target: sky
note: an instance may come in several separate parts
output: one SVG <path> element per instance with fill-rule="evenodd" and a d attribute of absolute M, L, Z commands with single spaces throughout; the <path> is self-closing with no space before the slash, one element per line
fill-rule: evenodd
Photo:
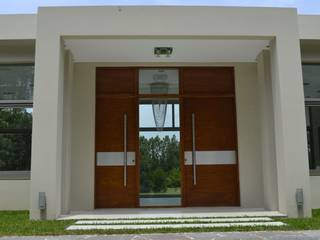
<path fill-rule="evenodd" d="M 100 5 L 112 5 L 116 6 L 125 5 L 188 5 L 221 6 L 256 6 L 279 7 L 294 7 L 298 9 L 299 14 L 320 14 L 320 0 L 248 0 L 59 0 L 55 1 L 51 0 L 0 0 L 0 14 L 34 13 L 36 13 L 39 6 L 77 6 Z"/>

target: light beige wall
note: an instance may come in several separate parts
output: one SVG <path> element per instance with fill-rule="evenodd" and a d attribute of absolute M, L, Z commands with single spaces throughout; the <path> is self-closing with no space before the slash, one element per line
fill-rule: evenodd
<path fill-rule="evenodd" d="M 319 29 L 320 21 L 320 15 L 299 15 L 298 18 L 298 23 L 300 39 L 311 39 L 313 40 L 320 39 L 320 27 Z"/>
<path fill-rule="evenodd" d="M 74 66 L 74 74 L 72 108 L 72 129 L 71 152 L 72 156 L 71 177 L 71 210 L 89 210 L 94 208 L 94 161 L 95 103 L 95 66 L 110 66 L 110 64 L 98 63 L 76 63 Z M 228 64 L 235 66 L 236 95 L 237 109 L 238 135 L 239 160 L 241 207 L 263 207 L 263 187 L 262 180 L 261 161 L 259 153 L 260 147 L 258 111 L 257 76 L 256 63 L 243 63 L 239 64 Z M 224 65 L 222 64 L 201 64 L 188 64 L 202 66 L 207 65 Z M 182 66 L 182 64 L 170 64 L 170 66 Z M 121 66 L 127 66 L 131 64 L 122 63 Z M 151 64 L 145 63 L 139 65 L 146 66 Z M 160 66 L 156 62 L 153 66 Z"/>
<path fill-rule="evenodd" d="M 62 164 L 62 179 L 61 183 L 62 193 L 62 213 L 67 214 L 70 209 L 71 173 L 71 140 L 72 108 L 72 104 L 73 82 L 73 57 L 71 51 L 65 51 L 64 82 L 64 94 L 63 125 L 63 145 L 62 154 L 64 160 Z"/>
<path fill-rule="evenodd" d="M 72 103 L 72 116 L 71 149 L 71 197 L 70 210 L 90 210 L 94 208 L 94 148 L 95 138 L 94 140 L 95 132 L 95 67 L 91 64 L 74 64 L 73 96 Z"/>
<path fill-rule="evenodd" d="M 272 88 L 270 72 L 270 54 L 268 50 L 263 50 L 258 56 L 257 62 L 258 78 L 258 91 L 259 113 L 258 113 L 260 121 L 259 129 L 261 142 L 260 149 L 260 155 L 262 162 L 262 170 L 264 193 L 264 205 L 266 209 L 271 210 L 278 210 L 278 204 L 277 171 L 275 151 L 274 120 L 274 115 L 272 93 Z"/>
<path fill-rule="evenodd" d="M 319 188 L 320 184 L 320 176 L 310 176 L 311 194 L 311 200 L 312 208 L 315 209 L 319 209 L 320 207 L 320 192 Z"/>
<path fill-rule="evenodd" d="M 254 63 L 250 64 L 240 64 L 235 66 L 236 86 L 236 98 L 237 110 L 238 132 L 239 169 L 240 179 L 241 206 L 250 208 L 255 207 L 264 207 L 263 194 L 262 167 L 260 141 L 259 118 L 258 84 L 257 79 L 257 65 Z"/>
<path fill-rule="evenodd" d="M 29 200 L 30 192 L 30 180 L 0 180 L 0 210 L 28 210 L 30 206 L 30 198 Z"/>
<path fill-rule="evenodd" d="M 35 14 L 11 14 L 9 15 L 0 15 L 0 40 L 26 39 L 35 39 L 36 37 L 37 21 L 37 15 Z"/>

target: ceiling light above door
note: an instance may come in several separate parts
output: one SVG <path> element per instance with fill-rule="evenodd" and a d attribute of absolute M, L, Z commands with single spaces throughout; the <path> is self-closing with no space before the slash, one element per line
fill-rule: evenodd
<path fill-rule="evenodd" d="M 164 56 L 169 57 L 170 57 L 173 51 L 173 48 L 171 47 L 155 47 L 154 50 L 154 55 L 158 57 Z"/>

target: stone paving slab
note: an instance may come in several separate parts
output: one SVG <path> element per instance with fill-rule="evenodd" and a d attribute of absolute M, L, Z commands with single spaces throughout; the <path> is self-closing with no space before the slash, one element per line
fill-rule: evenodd
<path fill-rule="evenodd" d="M 19 237 L 0 237 L 0 240 L 320 240 L 320 231 L 299 231 L 294 232 L 290 231 L 283 232 L 271 231 L 269 232 L 234 232 L 224 233 L 220 232 L 204 233 L 188 233 L 166 234 L 160 234 L 120 235 L 79 235 L 57 236 L 41 236 Z"/>

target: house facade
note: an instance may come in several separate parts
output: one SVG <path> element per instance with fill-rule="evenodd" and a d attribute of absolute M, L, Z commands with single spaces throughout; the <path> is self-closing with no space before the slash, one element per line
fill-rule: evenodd
<path fill-rule="evenodd" d="M 175 207 L 236 207 L 277 211 L 292 217 L 311 217 L 311 208 L 320 208 L 320 104 L 320 16 L 298 15 L 295 8 L 189 7 L 125 7 L 40 7 L 36 15 L 0 15 L 0 120 L 1 124 L 0 151 L 0 210 L 29 209 L 31 219 L 54 219 L 69 212 L 109 208 L 172 207 L 168 201 L 149 206 L 150 196 L 142 195 L 143 183 L 141 132 L 178 132 L 178 154 L 179 194 L 174 195 Z M 171 118 L 170 125 L 143 126 L 140 119 L 157 119 L 157 113 L 165 117 L 163 106 Z M 153 111 L 143 113 L 144 107 Z"/>

